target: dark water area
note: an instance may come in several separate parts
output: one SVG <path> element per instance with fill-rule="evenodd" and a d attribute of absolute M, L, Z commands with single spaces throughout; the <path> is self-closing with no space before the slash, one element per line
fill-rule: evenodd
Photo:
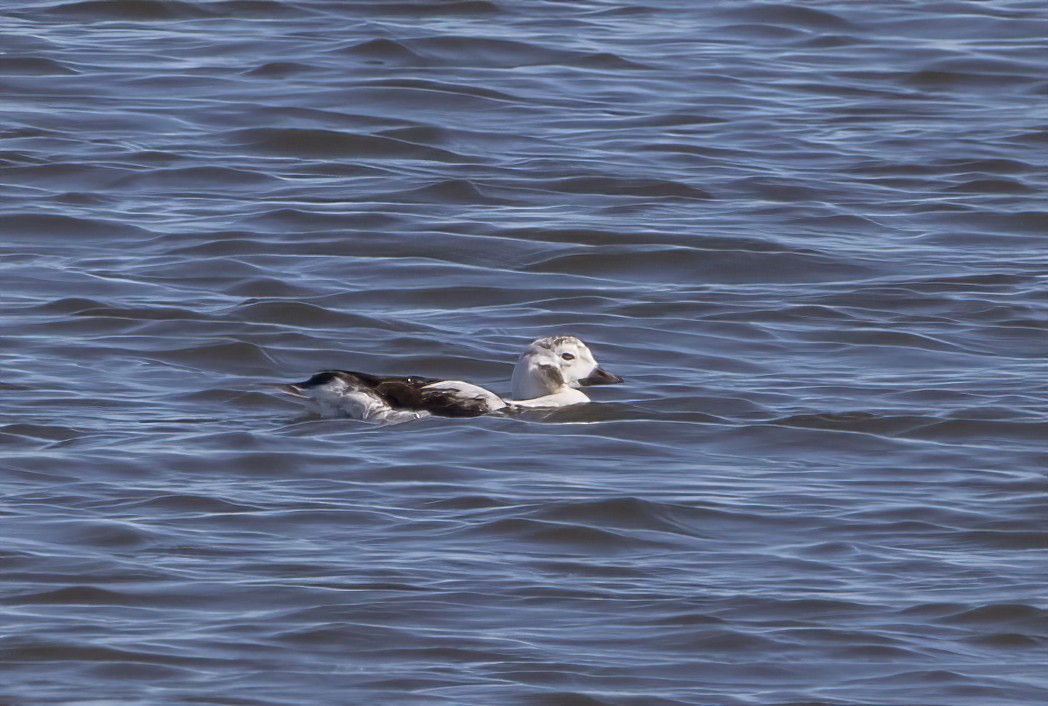
<path fill-rule="evenodd" d="M 7 704 L 502 704 L 528 706 L 819 705 L 1027 706 L 1048 703 L 1048 196 L 1048 12 L 1042 0 L 833 2 L 631 1 L 25 0 L 0 11 L 0 599 L 0 702 Z M 435 419 L 387 427 L 305 416 L 273 387 L 327 367 L 466 379 L 506 393 L 511 365 L 528 339 L 558 333 L 578 334 L 627 385 L 595 390 L 593 404 L 523 418 Z"/>

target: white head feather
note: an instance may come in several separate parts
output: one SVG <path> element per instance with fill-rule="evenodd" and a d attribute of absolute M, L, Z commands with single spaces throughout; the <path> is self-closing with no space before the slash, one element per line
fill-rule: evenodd
<path fill-rule="evenodd" d="M 581 340 L 572 336 L 557 336 L 538 339 L 532 342 L 522 354 L 514 369 L 512 377 L 512 397 L 517 400 L 527 400 L 554 394 L 570 388 L 574 389 L 595 384 L 611 384 L 622 380 L 600 369 L 591 351 Z"/>

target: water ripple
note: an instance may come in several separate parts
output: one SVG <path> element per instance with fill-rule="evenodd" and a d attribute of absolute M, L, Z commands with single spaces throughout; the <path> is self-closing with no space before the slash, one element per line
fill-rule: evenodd
<path fill-rule="evenodd" d="M 866 3 L 526 1 L 334 2 L 326 0 L 42 0 L 6 10 L 0 76 L 6 119 L 0 131 L 0 272 L 5 300 L 0 365 L 0 433 L 5 624 L 0 702 L 510 704 L 633 706 L 700 704 L 1042 704 L 1045 700 L 1046 405 L 1045 168 L 1043 8 L 1026 0 Z M 304 414 L 273 387 L 327 367 L 469 379 L 504 393 L 522 344 L 561 331 L 581 336 L 627 384 L 594 391 L 594 404 L 518 415 L 377 427 Z"/>

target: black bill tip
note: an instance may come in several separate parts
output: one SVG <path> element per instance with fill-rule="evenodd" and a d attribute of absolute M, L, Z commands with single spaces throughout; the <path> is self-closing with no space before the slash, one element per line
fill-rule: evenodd
<path fill-rule="evenodd" d="M 597 368 L 586 377 L 579 380 L 579 384 L 583 386 L 589 386 L 615 384 L 622 383 L 624 379 L 619 376 L 608 372 L 600 368 Z"/>

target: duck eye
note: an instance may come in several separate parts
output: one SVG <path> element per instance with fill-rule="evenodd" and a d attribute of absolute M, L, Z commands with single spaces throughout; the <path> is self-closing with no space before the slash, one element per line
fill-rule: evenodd
<path fill-rule="evenodd" d="M 570 353 L 563 353 L 561 356 L 563 360 L 570 361 L 575 359 L 575 355 L 574 355 Z"/>

